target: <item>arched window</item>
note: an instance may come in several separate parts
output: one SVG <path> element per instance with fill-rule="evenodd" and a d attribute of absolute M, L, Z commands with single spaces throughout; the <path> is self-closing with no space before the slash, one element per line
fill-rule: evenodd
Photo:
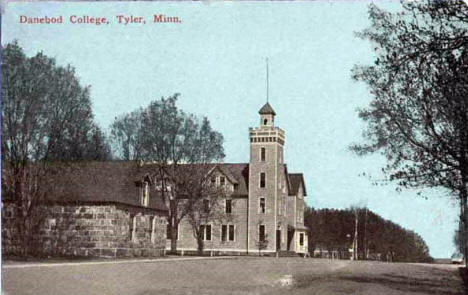
<path fill-rule="evenodd" d="M 265 124 L 263 125 L 267 125 L 268 121 L 268 119 L 264 119 L 263 123 Z"/>

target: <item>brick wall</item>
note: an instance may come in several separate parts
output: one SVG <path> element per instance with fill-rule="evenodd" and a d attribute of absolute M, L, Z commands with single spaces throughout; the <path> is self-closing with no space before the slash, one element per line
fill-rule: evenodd
<path fill-rule="evenodd" d="M 111 205 L 54 205 L 43 207 L 45 218 L 33 240 L 35 254 L 42 256 L 74 256 L 109 257 L 158 256 L 164 255 L 166 221 L 166 217 L 147 209 L 122 205 Z M 15 207 L 13 203 L 2 203 L 2 255 L 14 255 L 20 246 L 19 239 L 15 226 Z M 150 220 L 152 219 L 154 231 L 151 231 Z M 135 225 L 131 226 L 133 221 Z"/>

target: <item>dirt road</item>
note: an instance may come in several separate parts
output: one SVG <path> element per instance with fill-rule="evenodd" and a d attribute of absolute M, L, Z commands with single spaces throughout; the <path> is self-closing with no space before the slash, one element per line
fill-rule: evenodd
<path fill-rule="evenodd" d="M 435 294 L 446 295 L 465 294 L 456 266 L 444 265 L 338 261 L 296 258 L 258 258 L 245 257 L 234 259 L 211 259 L 179 261 L 156 261 L 152 262 L 97 264 L 90 263 L 73 265 L 69 264 L 18 267 L 6 264 L 2 270 L 2 289 L 6 295 L 17 294 L 100 294 L 150 295 L 163 294 L 328 294 L 357 294 L 361 295 L 370 294 L 398 295 L 403 294 Z"/>

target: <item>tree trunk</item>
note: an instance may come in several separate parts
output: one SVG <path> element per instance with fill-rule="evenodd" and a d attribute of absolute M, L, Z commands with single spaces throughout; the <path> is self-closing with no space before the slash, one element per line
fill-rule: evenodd
<path fill-rule="evenodd" d="M 461 237 L 463 245 L 464 255 L 465 267 L 468 267 L 468 234 L 467 236 L 468 230 L 468 226 L 467 205 L 467 192 L 466 185 L 463 185 L 463 186 L 460 192 L 460 196 L 462 204 L 462 228 Z"/>
<path fill-rule="evenodd" d="M 177 249 L 177 238 L 178 234 L 177 230 L 177 226 L 171 226 L 171 251 L 172 253 L 176 253 Z"/>
<path fill-rule="evenodd" d="M 197 247 L 198 255 L 203 256 L 204 244 L 203 238 L 201 237 L 197 237 Z"/>

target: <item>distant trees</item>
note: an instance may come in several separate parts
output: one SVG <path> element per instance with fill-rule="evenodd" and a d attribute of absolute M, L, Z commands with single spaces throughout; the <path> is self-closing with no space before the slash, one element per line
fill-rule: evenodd
<path fill-rule="evenodd" d="M 188 213 L 193 213 L 210 191 L 209 184 L 206 180 L 207 174 L 211 168 L 210 164 L 219 162 L 224 158 L 223 137 L 220 133 L 212 129 L 210 122 L 206 117 L 201 119 L 177 109 L 176 103 L 179 95 L 175 94 L 170 97 L 152 101 L 147 107 L 139 109 L 133 112 L 116 118 L 111 127 L 113 150 L 117 151 L 117 158 L 153 163 L 158 167 L 154 176 L 161 188 L 162 197 L 169 203 L 169 215 L 168 220 L 171 236 L 171 250 L 175 251 L 177 247 L 177 229 L 180 222 Z"/>
<path fill-rule="evenodd" d="M 89 87 L 81 87 L 73 69 L 70 65 L 64 67 L 56 65 L 55 60 L 41 53 L 29 58 L 25 56 L 20 46 L 16 42 L 2 46 L 2 137 L 1 141 L 2 153 L 2 197 L 12 199 L 16 205 L 15 219 L 17 224 L 16 232 L 21 239 L 21 251 L 17 254 L 25 256 L 29 254 L 33 236 L 43 217 L 38 206 L 46 200 L 46 187 L 52 187 L 49 176 L 55 172 L 55 161 L 94 160 L 107 160 L 111 155 L 103 133 L 94 121 L 89 96 Z"/>
<path fill-rule="evenodd" d="M 355 235 L 355 212 L 357 212 L 359 221 L 357 230 L 358 234 L 357 251 L 358 256 L 362 259 L 371 256 L 375 259 L 377 255 L 382 259 L 386 259 L 387 254 L 391 256 L 392 261 L 419 262 L 427 262 L 431 261 L 428 248 L 424 241 L 419 235 L 383 218 L 369 210 L 363 208 L 356 210 L 346 210 L 324 209 L 317 210 L 307 207 L 304 215 L 305 225 L 312 230 L 309 234 L 309 250 L 320 249 L 330 251 L 337 251 L 343 253 L 347 253 L 352 246 Z"/>
<path fill-rule="evenodd" d="M 366 143 L 353 146 L 355 152 L 362 155 L 379 151 L 386 156 L 388 164 L 383 168 L 389 179 L 395 181 L 402 187 L 445 187 L 459 198 L 462 211 L 463 234 L 468 230 L 467 214 L 468 180 L 468 6 L 461 0 L 450 1 L 428 1 L 402 2 L 403 12 L 391 13 L 382 10 L 371 4 L 369 10 L 369 17 L 373 25 L 359 34 L 360 37 L 371 41 L 375 49 L 376 57 L 373 65 L 357 66 L 353 69 L 353 78 L 366 83 L 373 97 L 372 101 L 368 107 L 361 110 L 359 115 L 368 124 L 365 133 Z"/>

